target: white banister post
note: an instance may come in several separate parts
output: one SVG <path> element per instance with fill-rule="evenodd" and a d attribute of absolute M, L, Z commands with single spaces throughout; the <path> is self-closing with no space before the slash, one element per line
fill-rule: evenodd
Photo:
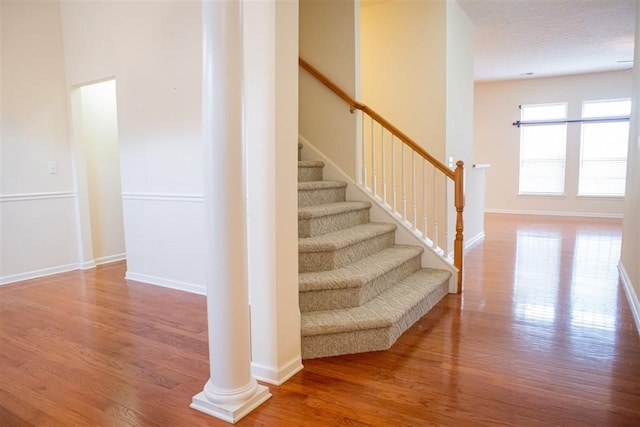
<path fill-rule="evenodd" d="M 204 179 L 204 214 L 206 243 L 206 273 L 210 377 L 203 390 L 195 396 L 190 407 L 232 423 L 236 422 L 271 396 L 267 388 L 258 384 L 251 374 L 250 319 L 248 300 L 245 179 L 242 121 L 242 25 L 241 2 L 237 0 L 204 1 L 202 5 L 203 49 L 203 79 L 202 84 Z"/>

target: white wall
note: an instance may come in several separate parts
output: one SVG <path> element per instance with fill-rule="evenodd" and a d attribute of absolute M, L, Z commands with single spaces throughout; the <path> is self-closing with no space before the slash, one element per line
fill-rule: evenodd
<path fill-rule="evenodd" d="M 204 293 L 203 253 L 201 103 L 201 30 L 199 2 L 170 1 L 166 2 L 63 2 L 61 6 L 63 21 L 67 84 L 71 86 L 115 76 L 117 83 L 117 104 L 125 235 L 128 264 L 127 277 L 152 283 Z"/>
<path fill-rule="evenodd" d="M 473 159 L 473 24 L 454 0 L 443 0 L 424 2 L 402 0 L 392 2 L 365 4 L 361 9 L 361 67 L 362 101 L 385 117 L 446 165 L 449 156 L 466 164 L 467 194 L 465 238 L 474 239 L 483 234 L 483 191 L 481 179 L 476 179 L 475 175 L 484 173 L 472 169 Z M 451 242 L 455 235 L 455 211 L 453 207 L 452 189 L 450 189 L 447 217 L 440 213 L 440 242 L 444 241 L 445 229 Z"/>
<path fill-rule="evenodd" d="M 474 51 L 473 24 L 455 0 L 447 3 L 446 14 L 446 159 L 452 158 L 454 162 L 463 160 L 465 168 L 465 192 L 464 235 L 465 243 L 476 241 L 484 236 L 484 211 L 485 177 L 486 169 L 473 169 L 474 157 L 473 143 L 474 133 Z M 455 237 L 456 217 L 453 195 L 450 189 L 449 197 L 448 236 Z"/>
<path fill-rule="evenodd" d="M 299 48 L 300 56 L 328 77 L 354 98 L 359 98 L 358 71 L 358 52 L 359 44 L 356 24 L 359 20 L 358 1 L 299 0 Z M 356 167 L 356 156 L 357 114 L 350 114 L 348 105 L 300 68 L 299 81 L 299 133 L 335 161 L 346 172 L 355 179 Z"/>
<path fill-rule="evenodd" d="M 361 77 L 362 101 L 394 124 L 439 160 L 444 161 L 446 153 L 447 43 L 447 6 L 444 0 L 423 2 L 401 0 L 361 7 Z"/>
<path fill-rule="evenodd" d="M 634 66 L 633 73 L 632 110 L 630 125 L 630 135 L 626 189 L 626 195 L 624 209 L 622 248 L 620 267 L 624 274 L 623 280 L 627 291 L 627 295 L 632 308 L 638 329 L 640 329 L 640 189 L 640 66 Z M 638 2 L 636 21 L 635 52 L 636 65 L 640 56 L 640 2 Z"/>
<path fill-rule="evenodd" d="M 2 76 L 1 94 L 1 168 L 0 209 L 1 213 L 0 236 L 0 284 L 77 268 L 78 254 L 75 223 L 75 198 L 68 128 L 68 118 L 60 11 L 57 2 L 3 1 L 0 27 Z M 56 173 L 49 173 L 49 162 L 55 162 Z"/>
<path fill-rule="evenodd" d="M 577 118 L 581 116 L 582 101 L 631 97 L 631 73 L 613 72 L 561 77 L 491 82 L 480 82 L 475 85 L 475 162 L 492 164 L 487 174 L 486 210 L 495 212 L 540 213 L 563 215 L 576 215 L 621 217 L 623 210 L 623 199 L 577 197 L 577 182 L 579 158 L 579 125 L 573 124 L 568 125 L 565 197 L 518 196 L 519 144 L 520 130 L 511 124 L 520 118 L 519 104 L 568 102 L 568 118 Z"/>

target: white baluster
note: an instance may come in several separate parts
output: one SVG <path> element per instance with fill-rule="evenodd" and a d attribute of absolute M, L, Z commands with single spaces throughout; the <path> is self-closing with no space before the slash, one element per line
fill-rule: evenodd
<path fill-rule="evenodd" d="M 427 210 L 428 203 L 427 202 L 427 161 L 423 159 L 422 162 L 423 167 L 422 170 L 422 177 L 423 199 L 423 239 L 427 239 L 427 229 L 428 225 Z"/>
<path fill-rule="evenodd" d="M 438 232 L 437 211 L 437 204 L 438 199 L 437 188 L 436 178 L 437 178 L 436 172 L 436 168 L 434 166 L 433 171 L 433 210 L 432 215 L 434 220 L 433 225 L 433 248 L 438 248 Z"/>
<path fill-rule="evenodd" d="M 373 118 L 371 124 L 371 162 L 372 178 L 372 182 L 371 191 L 374 197 L 377 196 L 377 178 L 376 173 L 375 150 L 374 126 Z"/>
<path fill-rule="evenodd" d="M 402 195 L 401 193 L 402 199 L 402 218 L 406 220 L 406 212 L 407 210 L 405 180 L 405 145 L 406 144 L 402 143 L 401 156 L 401 175 Z"/>
<path fill-rule="evenodd" d="M 386 156 L 384 140 L 384 128 L 385 127 L 381 126 L 381 165 L 382 171 L 381 175 L 382 183 L 382 195 L 383 203 L 387 206 L 387 198 L 386 175 L 386 164 L 385 160 Z"/>
<path fill-rule="evenodd" d="M 393 212 L 397 212 L 396 186 L 395 169 L 395 162 L 396 164 L 395 155 L 395 139 L 393 133 L 391 136 L 391 178 L 392 196 L 392 200 Z"/>
<path fill-rule="evenodd" d="M 412 150 L 411 162 L 412 174 L 412 208 L 413 214 L 412 227 L 415 231 L 417 223 L 417 201 L 416 203 L 417 198 L 416 193 L 417 193 L 416 188 L 416 178 L 415 159 L 416 153 Z"/>
<path fill-rule="evenodd" d="M 360 140 L 361 144 L 360 143 L 361 159 L 361 170 L 360 185 L 366 188 L 366 145 L 365 120 L 366 116 L 363 111 L 361 114 L 361 136 Z"/>
<path fill-rule="evenodd" d="M 362 128 L 362 181 L 361 185 L 365 188 L 367 188 L 367 172 L 368 174 L 367 166 L 366 147 L 367 143 L 366 138 L 366 127 L 364 114 L 363 113 Z"/>

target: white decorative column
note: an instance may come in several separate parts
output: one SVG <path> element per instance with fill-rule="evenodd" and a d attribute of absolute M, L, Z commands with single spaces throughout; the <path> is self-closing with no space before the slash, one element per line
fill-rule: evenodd
<path fill-rule="evenodd" d="M 203 97 L 204 207 L 206 241 L 206 271 L 210 377 L 201 393 L 194 396 L 191 407 L 231 423 L 236 422 L 271 396 L 267 388 L 258 384 L 251 374 L 251 357 L 247 270 L 245 178 L 242 121 L 242 31 L 241 1 L 237 0 L 204 1 L 202 5 L 203 47 Z"/>

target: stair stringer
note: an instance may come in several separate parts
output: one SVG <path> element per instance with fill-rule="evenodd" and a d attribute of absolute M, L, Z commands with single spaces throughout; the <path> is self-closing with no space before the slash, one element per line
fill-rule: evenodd
<path fill-rule="evenodd" d="M 358 201 L 369 201 L 372 205 L 370 212 L 371 221 L 393 223 L 398 225 L 395 234 L 395 244 L 415 245 L 424 248 L 421 258 L 422 267 L 446 270 L 451 272 L 448 287 L 448 293 L 457 293 L 457 281 L 458 269 L 445 257 L 441 255 L 430 245 L 425 242 L 420 236 L 416 235 L 407 223 L 390 211 L 382 202 L 360 186 L 330 159 L 321 152 L 303 136 L 299 135 L 299 142 L 303 144 L 301 156 L 303 160 L 321 161 L 325 163 L 324 172 L 324 179 L 342 181 L 347 182 L 346 194 L 347 200 Z"/>

